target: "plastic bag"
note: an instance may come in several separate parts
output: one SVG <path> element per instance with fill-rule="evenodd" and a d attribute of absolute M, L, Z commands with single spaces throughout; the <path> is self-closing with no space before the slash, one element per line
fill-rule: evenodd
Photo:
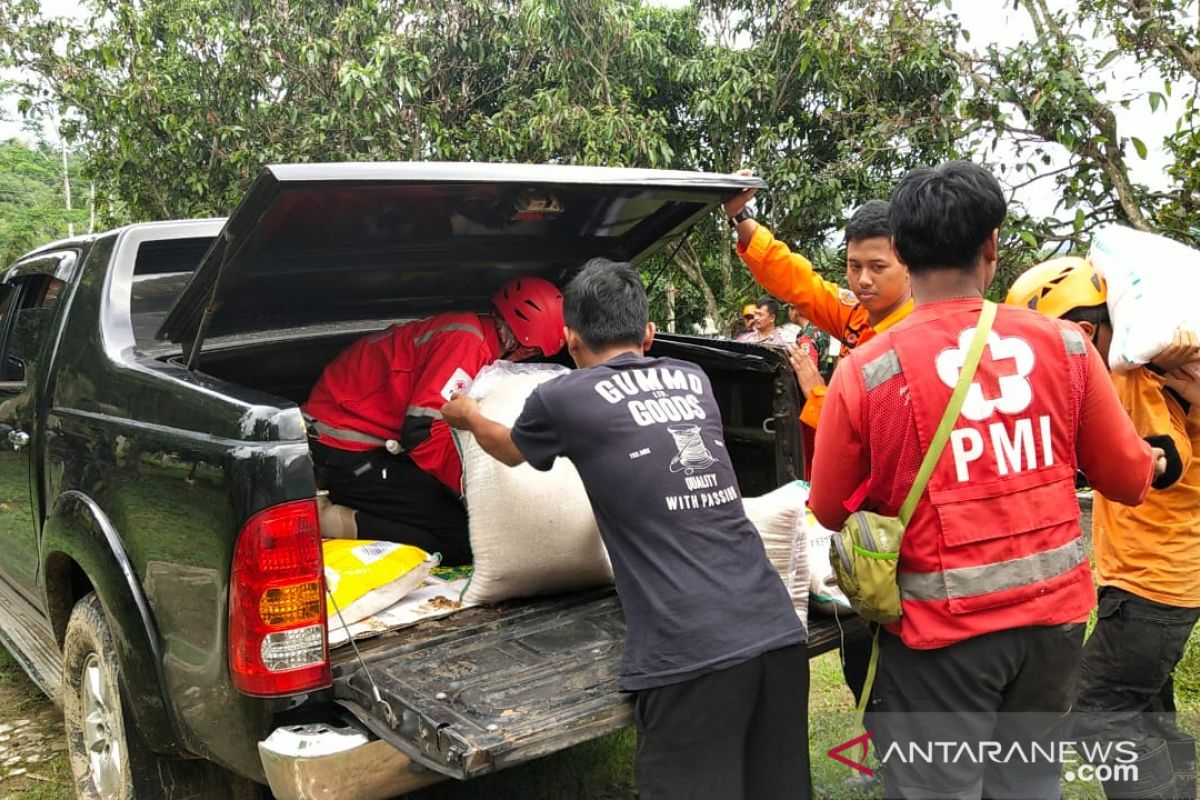
<path fill-rule="evenodd" d="M 556 364 L 530 363 L 499 360 L 482 368 L 476 376 L 467 393 L 469 397 L 479 399 L 487 396 L 496 386 L 504 383 L 513 376 L 536 376 L 537 383 L 571 372 L 567 367 Z M 504 420 L 505 424 L 512 424 L 514 420 Z"/>
<path fill-rule="evenodd" d="M 838 586 L 836 575 L 830 560 L 831 539 L 834 533 L 820 524 L 810 510 L 806 512 L 805 525 L 808 543 L 808 564 L 810 577 L 809 592 L 809 600 L 810 606 L 830 615 L 848 614 L 853 612 L 849 602 Z"/>
<path fill-rule="evenodd" d="M 1200 252 L 1164 237 L 1115 225 L 1110 225 L 1099 229 L 1094 236 L 1088 258 L 1107 285 L 1107 303 L 1113 329 L 1113 336 L 1108 363 L 1113 370 L 1128 370 L 1146 363 L 1171 343 L 1175 332 L 1181 325 L 1200 332 L 1200 305 L 1195 300 L 1200 294 Z"/>
<path fill-rule="evenodd" d="M 323 541 L 324 571 L 329 595 L 326 600 L 329 625 L 333 627 L 352 624 L 389 607 L 419 586 L 433 568 L 440 563 L 440 555 L 431 555 L 414 546 L 384 541 L 338 539 Z"/>

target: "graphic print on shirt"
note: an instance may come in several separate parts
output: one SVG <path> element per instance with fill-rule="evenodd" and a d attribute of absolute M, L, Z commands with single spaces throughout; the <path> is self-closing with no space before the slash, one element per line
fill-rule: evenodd
<path fill-rule="evenodd" d="M 704 428 L 698 422 L 709 418 L 700 399 L 704 394 L 704 384 L 698 375 L 676 368 L 658 367 L 615 372 L 594 384 L 594 390 L 610 404 L 623 404 L 637 427 L 649 429 L 646 446 L 629 453 L 630 461 L 644 458 L 654 453 L 673 454 L 665 469 L 680 476 L 679 492 L 663 496 L 670 512 L 714 507 L 737 500 L 739 496 L 737 485 L 728 480 L 724 486 L 716 471 L 706 471 L 720 465 L 709 446 L 724 447 L 718 439 L 706 444 L 703 434 Z"/>
<path fill-rule="evenodd" d="M 953 454 L 957 481 L 971 481 L 970 465 L 988 455 L 994 458 L 996 471 L 1000 476 L 1053 465 L 1050 415 L 1040 415 L 1036 419 L 1031 416 L 1019 417 L 1012 421 L 1011 428 L 1002 420 L 989 423 L 986 433 L 974 427 L 957 428 L 950 433 L 950 447 Z M 983 422 L 997 413 L 1011 417 L 1027 410 L 1033 399 L 1032 385 L 1028 378 L 1035 364 L 1033 347 L 1021 337 L 1004 337 L 993 331 L 988 336 L 975 379 L 969 387 L 961 411 L 961 417 L 974 422 Z M 974 334 L 974 328 L 966 328 L 960 334 L 957 348 L 945 348 L 935 359 L 935 370 L 941 382 L 952 389 L 956 386 Z"/>
<path fill-rule="evenodd" d="M 684 471 L 689 476 L 696 471 L 705 469 L 715 463 L 715 459 L 705 445 L 701 436 L 701 428 L 696 425 L 672 425 L 667 428 L 673 438 L 678 452 L 672 460 L 670 466 L 670 472 Z"/>

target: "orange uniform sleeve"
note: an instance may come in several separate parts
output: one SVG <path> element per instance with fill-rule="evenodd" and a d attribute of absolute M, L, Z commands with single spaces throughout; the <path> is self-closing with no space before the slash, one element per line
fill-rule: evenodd
<path fill-rule="evenodd" d="M 806 399 L 799 416 L 800 421 L 811 428 L 816 429 L 819 421 L 825 398 L 827 395 L 827 387 L 819 386 L 813 389 Z"/>
<path fill-rule="evenodd" d="M 1143 366 L 1128 372 L 1112 374 L 1112 382 L 1121 405 L 1132 421 L 1138 435 L 1166 452 L 1168 466 L 1166 478 L 1154 484 L 1158 488 L 1164 488 L 1179 479 L 1186 470 L 1193 456 L 1192 442 L 1187 427 L 1187 412 L 1176 397 L 1166 389 L 1166 380 Z"/>
<path fill-rule="evenodd" d="M 1099 352 L 1089 345 L 1088 372 L 1076 443 L 1077 461 L 1093 488 L 1110 500 L 1126 505 L 1137 505 L 1143 501 L 1149 488 L 1153 472 L 1153 463 L 1149 444 L 1142 439 L 1118 397 Z M 1139 415 L 1148 420 L 1153 414 L 1139 411 Z"/>
<path fill-rule="evenodd" d="M 859 305 L 852 294 L 817 274 L 810 261 L 801 255 L 791 252 L 786 244 L 776 239 L 764 225 L 758 223 L 746 247 L 738 246 L 737 251 L 758 283 L 769 293 L 796 306 L 817 327 L 845 343 L 850 332 L 863 329 L 869 325 L 866 310 Z"/>
<path fill-rule="evenodd" d="M 849 514 L 844 504 L 861 486 L 870 474 L 870 462 L 862 424 L 862 398 L 865 390 L 853 354 L 849 354 L 833 375 L 823 407 L 821 424 L 817 427 L 809 505 L 819 522 L 829 530 L 839 530 Z"/>

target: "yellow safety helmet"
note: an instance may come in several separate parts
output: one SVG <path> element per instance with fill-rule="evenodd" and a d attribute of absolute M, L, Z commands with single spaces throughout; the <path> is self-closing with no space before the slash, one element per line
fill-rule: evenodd
<path fill-rule="evenodd" d="M 757 312 L 757 305 L 751 303 L 744 306 L 742 310 L 742 317 L 755 316 Z"/>
<path fill-rule="evenodd" d="M 1052 317 L 1059 318 L 1074 309 L 1103 305 L 1106 301 L 1106 285 L 1088 259 L 1077 257 L 1061 257 L 1038 264 L 1020 275 L 1012 285 L 1005 300 L 1006 304 L 1031 308 Z"/>

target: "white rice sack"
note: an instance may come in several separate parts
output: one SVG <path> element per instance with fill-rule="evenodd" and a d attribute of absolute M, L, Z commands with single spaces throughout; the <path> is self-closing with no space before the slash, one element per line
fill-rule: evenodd
<path fill-rule="evenodd" d="M 743 503 L 746 514 L 760 534 L 769 560 L 779 573 L 790 596 L 799 618 L 807 625 L 809 593 L 809 551 L 805 523 L 805 506 L 809 489 L 802 481 L 794 481 L 762 496 L 744 498 Z"/>
<path fill-rule="evenodd" d="M 474 557 L 474 573 L 462 599 L 465 604 L 492 603 L 511 598 L 547 594 L 612 583 L 614 578 L 584 487 L 573 465 L 566 459 L 557 459 L 551 470 L 542 473 L 526 464 L 511 468 L 487 455 L 469 433 L 456 432 L 462 454 L 464 491 L 469 518 L 469 534 Z M 478 397 L 482 415 L 511 427 L 535 387 L 567 370 L 556 365 L 517 365 L 500 361 L 480 372 L 469 393 Z"/>
<path fill-rule="evenodd" d="M 1169 345 L 1177 328 L 1183 325 L 1200 332 L 1200 305 L 1194 301 L 1200 294 L 1200 252 L 1164 237 L 1115 225 L 1099 228 L 1094 236 L 1088 258 L 1107 285 L 1107 303 L 1113 327 L 1113 338 L 1109 357 L 1110 367 L 1115 370 L 1128 370 L 1147 362 Z"/>
<path fill-rule="evenodd" d="M 825 613 L 833 615 L 842 615 L 854 613 L 844 594 L 840 589 L 830 561 L 830 549 L 833 532 L 821 526 L 812 513 L 806 510 L 805 523 L 808 544 L 810 581 L 809 586 L 809 599 L 810 605 Z"/>

